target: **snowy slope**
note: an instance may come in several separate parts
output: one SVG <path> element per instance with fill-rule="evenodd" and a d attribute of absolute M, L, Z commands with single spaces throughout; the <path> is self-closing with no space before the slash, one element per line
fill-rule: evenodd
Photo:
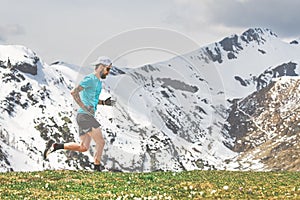
<path fill-rule="evenodd" d="M 299 76 L 299 45 L 296 40 L 290 43 L 283 42 L 271 30 L 258 28 L 246 30 L 242 35 L 233 35 L 220 41 L 184 55 L 162 62 L 131 69 L 122 69 L 114 68 L 113 73 L 104 82 L 104 92 L 100 98 L 104 99 L 110 96 L 118 101 L 115 107 L 99 106 L 97 117 L 101 122 L 106 142 L 102 161 L 106 167 L 126 171 L 186 170 L 201 169 L 227 169 L 244 168 L 235 162 L 227 162 L 241 154 L 230 148 L 236 144 L 236 136 L 230 132 L 228 118 L 232 104 L 236 98 L 245 98 L 249 95 L 267 86 L 274 78 L 284 76 Z M 48 65 L 41 60 L 34 52 L 25 47 L 19 46 L 0 46 L 0 54 L 1 66 L 0 70 L 1 82 L 0 107 L 0 134 L 1 142 L 0 155 L 1 171 L 14 170 L 33 170 L 66 168 L 71 169 L 89 169 L 92 159 L 93 147 L 85 154 L 61 151 L 50 155 L 49 160 L 43 161 L 41 155 L 47 140 L 52 139 L 59 142 L 78 141 L 77 125 L 74 119 L 77 107 L 70 95 L 70 90 L 79 82 L 83 75 L 79 66 L 58 62 Z M 263 169 L 261 162 L 251 166 L 255 169 Z M 11 63 L 9 68 L 8 57 Z M 31 72 L 28 68 L 35 69 Z M 24 71 L 21 66 L 26 67 Z"/>
<path fill-rule="evenodd" d="M 46 164 L 42 159 L 42 150 L 45 146 L 45 140 L 48 136 L 43 135 L 35 128 L 40 121 L 47 121 L 51 117 L 59 124 L 63 124 L 62 117 L 56 116 L 59 114 L 62 116 L 71 116 L 72 110 L 69 104 L 70 98 L 65 94 L 70 94 L 66 84 L 57 73 L 41 60 L 37 57 L 35 53 L 25 47 L 19 46 L 1 46 L 1 61 L 5 60 L 1 64 L 1 124 L 1 137 L 4 144 L 2 150 L 6 152 L 9 156 L 9 161 L 13 170 L 38 170 L 43 169 Z M 29 67 L 37 69 L 37 74 L 33 75 L 29 73 L 24 73 L 14 68 L 17 65 L 25 65 Z M 8 57 L 13 67 L 7 67 Z M 20 155 L 16 153 L 14 152 L 20 152 Z M 19 159 L 21 157 L 24 159 Z"/>
<path fill-rule="evenodd" d="M 115 77 L 108 80 L 108 84 L 123 107 L 127 108 L 131 119 L 137 124 L 151 125 L 166 136 L 175 148 L 174 154 L 178 157 L 178 161 L 184 169 L 194 169 L 205 164 L 221 169 L 226 168 L 232 169 L 237 168 L 236 164 L 225 166 L 224 161 L 237 155 L 225 147 L 224 143 L 230 144 L 234 142 L 234 138 L 228 137 L 223 125 L 227 123 L 228 110 L 232 100 L 236 98 L 242 98 L 254 92 L 267 86 L 274 78 L 284 76 L 299 76 L 299 45 L 282 41 L 270 29 L 257 29 L 249 29 L 240 36 L 234 35 L 221 41 L 182 56 L 163 62 L 127 70 L 125 75 Z M 261 168 L 262 163 L 253 165 L 253 169 Z"/>

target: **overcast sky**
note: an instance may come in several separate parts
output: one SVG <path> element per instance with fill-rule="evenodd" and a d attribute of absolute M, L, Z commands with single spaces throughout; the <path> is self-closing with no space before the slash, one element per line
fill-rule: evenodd
<path fill-rule="evenodd" d="M 126 57 L 121 64 L 126 65 L 137 65 L 147 62 L 152 62 L 172 56 L 170 52 L 186 52 L 194 50 L 198 46 L 200 47 L 220 40 L 235 33 L 239 34 L 251 27 L 269 28 L 281 38 L 288 40 L 297 39 L 300 35 L 300 0 L 148 0 L 122 0 L 116 1 L 108 0 L 0 0 L 0 44 L 18 44 L 23 45 L 33 50 L 48 64 L 58 60 L 78 65 L 84 64 L 97 47 L 101 52 L 96 52 L 95 56 L 99 54 L 117 57 Z M 159 45 L 167 42 L 171 44 L 181 44 L 174 47 L 167 47 Z M 142 41 L 150 38 L 156 44 L 151 45 Z M 110 49 L 106 51 L 98 47 L 108 45 Z M 129 48 L 130 44 L 136 43 L 138 39 L 139 43 Z M 152 28 L 163 32 L 151 32 Z M 141 32 L 145 27 L 147 31 Z M 115 50 L 115 54 L 110 53 Z M 124 34 L 128 36 L 123 38 Z M 131 52 L 136 49 L 135 53 Z"/>

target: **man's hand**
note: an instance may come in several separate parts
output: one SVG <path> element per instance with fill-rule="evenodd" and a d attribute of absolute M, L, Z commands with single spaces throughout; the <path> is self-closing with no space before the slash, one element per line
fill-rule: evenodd
<path fill-rule="evenodd" d="M 110 97 L 108 98 L 104 101 L 103 100 L 103 105 L 114 106 L 116 102 L 117 101 L 111 100 L 111 97 Z"/>
<path fill-rule="evenodd" d="M 85 106 L 84 109 L 87 113 L 93 116 L 94 116 L 95 112 L 92 106 Z"/>
<path fill-rule="evenodd" d="M 94 116 L 95 112 L 93 108 L 93 106 L 85 106 L 82 101 L 79 94 L 81 90 L 82 91 L 84 88 L 82 86 L 78 85 L 78 86 L 74 88 L 71 92 L 71 94 L 76 102 L 84 111 L 93 116 Z"/>

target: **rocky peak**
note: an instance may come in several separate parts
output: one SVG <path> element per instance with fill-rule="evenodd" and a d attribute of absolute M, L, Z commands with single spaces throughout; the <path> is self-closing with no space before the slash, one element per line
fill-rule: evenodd
<path fill-rule="evenodd" d="M 219 42 L 225 51 L 235 51 L 237 49 L 243 49 L 243 47 L 242 47 L 240 42 L 238 40 L 238 36 L 236 35 L 232 35 L 234 36 L 224 38 L 223 40 Z M 237 48 L 234 48 L 235 47 Z"/>
<path fill-rule="evenodd" d="M 1 60 L 3 64 L 1 65 L 3 69 L 4 68 L 6 67 L 11 69 L 20 71 L 24 73 L 28 73 L 32 75 L 37 75 L 39 62 L 40 62 L 40 58 L 36 55 L 36 53 L 26 47 L 18 45 L 1 45 L 0 48 L 0 52 L 1 52 L 0 56 L 0 60 Z"/>
<path fill-rule="evenodd" d="M 294 40 L 289 43 L 292 44 L 298 45 L 300 43 L 296 40 Z"/>
<path fill-rule="evenodd" d="M 253 41 L 257 42 L 259 44 L 263 43 L 267 40 L 266 39 L 268 36 L 277 37 L 277 35 L 271 31 L 272 30 L 265 28 L 267 29 L 257 28 L 251 28 L 247 30 L 241 35 L 241 39 L 247 43 L 249 43 Z"/>
<path fill-rule="evenodd" d="M 240 36 L 236 34 L 233 35 L 225 38 L 211 46 L 205 47 L 205 51 L 211 61 L 221 63 L 224 61 L 223 54 L 224 56 L 224 52 L 221 51 L 225 51 L 225 56 L 227 53 L 227 57 L 230 61 L 232 59 L 236 59 L 240 51 L 244 50 L 247 46 L 247 44 L 254 42 L 258 44 L 258 45 L 265 44 L 269 37 L 277 37 L 277 35 L 270 30 L 269 29 L 255 28 L 251 28 L 243 32 Z M 257 50 L 264 55 L 266 52 L 260 49 Z"/>

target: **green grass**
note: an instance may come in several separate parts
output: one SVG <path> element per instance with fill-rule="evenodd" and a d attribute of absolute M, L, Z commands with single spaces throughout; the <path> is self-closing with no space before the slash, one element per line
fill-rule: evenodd
<path fill-rule="evenodd" d="M 221 171 L 189 171 L 176 173 L 172 172 L 136 173 L 117 173 L 107 172 L 97 173 L 85 171 L 44 171 L 40 172 L 20 172 L 0 173 L 0 199 L 202 199 L 206 198 L 211 199 L 300 199 L 300 172 L 243 172 Z"/>

